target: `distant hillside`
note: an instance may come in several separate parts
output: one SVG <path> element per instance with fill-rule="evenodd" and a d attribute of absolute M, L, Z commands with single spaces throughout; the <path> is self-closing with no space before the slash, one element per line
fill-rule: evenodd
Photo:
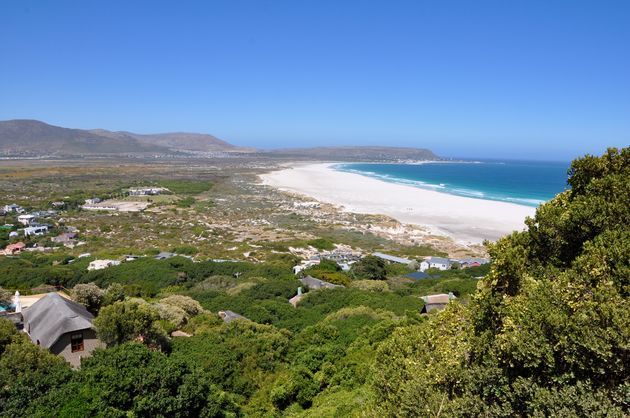
<path fill-rule="evenodd" d="M 165 147 L 171 149 L 191 151 L 210 152 L 250 152 L 254 150 L 248 148 L 238 147 L 209 134 L 190 133 L 184 132 L 149 134 L 139 134 L 128 132 L 115 132 L 99 129 L 90 131 L 90 132 L 114 138 L 123 137 L 131 137 L 144 144 Z"/>
<path fill-rule="evenodd" d="M 86 130 L 65 128 L 51 125 L 35 120 L 10 120 L 0 122 L 0 153 L 15 155 L 87 155 L 110 154 L 143 153 L 170 153 L 174 151 L 189 152 L 250 152 L 250 149 L 237 147 L 210 135 L 190 133 L 169 133 L 149 135 L 145 135 L 128 132 L 114 132 L 102 129 Z"/>
<path fill-rule="evenodd" d="M 428 149 L 417 148 L 397 147 L 363 146 L 344 146 L 342 147 L 326 147 L 304 148 L 290 148 L 273 150 L 267 152 L 274 155 L 295 158 L 334 160 L 369 161 L 388 161 L 411 160 L 437 160 L 441 158 Z"/>
<path fill-rule="evenodd" d="M 258 151 L 251 148 L 238 147 L 208 134 L 178 132 L 174 133 L 143 134 L 121 131 L 111 131 L 103 129 L 82 130 L 53 126 L 37 120 L 9 120 L 0 122 L 0 154 L 19 156 L 48 156 L 110 155 L 129 154 L 165 154 L 182 153 L 202 156 L 206 153 L 228 152 L 233 153 L 256 153 L 261 156 L 294 159 L 365 161 L 434 160 L 440 158 L 428 149 L 368 146 L 344 147 L 291 148 L 266 151 Z"/>
<path fill-rule="evenodd" d="M 151 152 L 160 150 L 161 148 L 145 144 L 132 137 L 122 136 L 115 138 L 106 137 L 92 132 L 78 129 L 72 129 L 54 126 L 35 120 L 10 120 L 8 121 L 0 121 L 0 151 L 4 153 L 43 155 L 59 154 L 63 155 L 82 154 L 103 154 L 137 152 Z"/>

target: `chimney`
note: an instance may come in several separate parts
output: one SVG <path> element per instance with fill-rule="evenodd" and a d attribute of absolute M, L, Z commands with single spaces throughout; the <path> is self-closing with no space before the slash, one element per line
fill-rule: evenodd
<path fill-rule="evenodd" d="M 20 294 L 18 290 L 16 290 L 14 298 L 15 313 L 21 313 L 22 309 L 22 307 L 20 299 Z"/>
<path fill-rule="evenodd" d="M 302 287 L 298 287 L 297 291 L 297 295 L 299 296 L 302 295 Z"/>

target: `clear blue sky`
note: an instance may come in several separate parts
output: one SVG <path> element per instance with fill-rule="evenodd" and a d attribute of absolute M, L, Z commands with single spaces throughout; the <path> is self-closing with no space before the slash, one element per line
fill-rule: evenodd
<path fill-rule="evenodd" d="M 51 1 L 1 0 L 0 5 L 0 119 L 32 118 L 67 127 L 127 130 L 138 132 L 189 131 L 212 133 L 235 144 L 262 147 L 357 144 L 374 144 L 428 147 L 442 155 L 464 157 L 515 157 L 563 160 L 586 152 L 600 153 L 608 146 L 630 145 L 630 1 L 533 0 L 337 1 L 310 0 L 140 1 Z"/>

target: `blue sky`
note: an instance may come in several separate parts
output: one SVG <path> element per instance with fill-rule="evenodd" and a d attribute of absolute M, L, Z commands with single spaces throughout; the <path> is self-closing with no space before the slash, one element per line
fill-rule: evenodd
<path fill-rule="evenodd" d="M 427 147 L 444 156 L 467 157 L 527 158 L 565 160 L 586 152 L 600 153 L 608 146 L 628 146 L 630 137 L 630 1 L 532 0 L 338 1 L 282 0 L 168 1 L 48 1 L 4 0 L 0 2 L 0 119 L 32 118 L 67 127 L 127 130 L 138 132 L 190 131 L 211 133 L 236 144 L 260 147 L 370 144 Z"/>

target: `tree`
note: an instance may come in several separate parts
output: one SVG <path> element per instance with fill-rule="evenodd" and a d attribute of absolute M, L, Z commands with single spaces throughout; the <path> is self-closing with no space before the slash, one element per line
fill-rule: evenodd
<path fill-rule="evenodd" d="M 164 331 L 162 330 L 157 322 L 160 318 L 158 310 L 154 307 L 147 303 L 141 303 L 135 300 L 120 301 L 103 308 L 97 317 L 94 322 L 99 338 L 109 346 L 113 346 L 132 341 L 140 341 L 147 345 L 164 349 L 168 348 L 168 341 Z"/>
<path fill-rule="evenodd" d="M 24 335 L 14 336 L 13 341 L 6 346 L 0 358 L 0 416 L 24 416 L 24 410 L 32 402 L 46 395 L 50 390 L 63 384 L 70 378 L 72 372 L 69 364 L 61 358 L 34 344 Z"/>
<path fill-rule="evenodd" d="M 104 300 L 105 292 L 94 283 L 88 283 L 84 284 L 78 284 L 72 289 L 71 296 L 74 301 L 86 307 L 87 310 L 96 315 L 98 312 Z"/>
<path fill-rule="evenodd" d="M 627 398 L 629 368 L 630 308 L 630 147 L 622 150 L 611 149 L 602 157 L 587 156 L 572 163 L 568 182 L 573 187 L 538 208 L 534 217 L 526 220 L 527 230 L 511 234 L 490 245 L 488 249 L 493 261 L 489 274 L 481 280 L 468 308 L 451 303 L 444 312 L 429 316 L 429 321 L 399 330 L 380 348 L 374 373 L 375 411 L 384 414 L 467 416 L 627 416 L 630 408 Z"/>
<path fill-rule="evenodd" d="M 17 335 L 18 337 L 18 332 L 14 324 L 10 321 L 6 319 L 0 318 L 0 356 L 1 356 L 6 346 L 10 344 L 14 340 Z"/>
<path fill-rule="evenodd" d="M 386 278 L 386 264 L 384 260 L 375 256 L 370 256 L 365 257 L 353 264 L 350 273 L 354 279 L 385 280 Z"/>
<path fill-rule="evenodd" d="M 203 307 L 194 299 L 188 296 L 180 295 L 172 295 L 160 300 L 160 303 L 177 307 L 181 309 L 190 317 L 195 316 L 203 312 Z"/>
<path fill-rule="evenodd" d="M 222 417 L 237 416 L 238 408 L 235 404 L 232 396 L 219 390 L 197 369 L 179 360 L 172 359 L 161 353 L 148 349 L 139 343 L 127 343 L 104 350 L 97 350 L 92 357 L 86 359 L 72 381 L 53 392 L 42 402 L 32 408 L 32 415 L 53 416 L 126 416 L 149 417 Z"/>
<path fill-rule="evenodd" d="M 111 283 L 106 290 L 104 296 L 103 301 L 103 305 L 109 305 L 114 303 L 118 301 L 123 301 L 125 298 L 125 291 L 123 286 L 119 283 Z"/>
<path fill-rule="evenodd" d="M 12 293 L 0 287 L 0 305 L 5 306 L 9 306 L 12 302 Z"/>

